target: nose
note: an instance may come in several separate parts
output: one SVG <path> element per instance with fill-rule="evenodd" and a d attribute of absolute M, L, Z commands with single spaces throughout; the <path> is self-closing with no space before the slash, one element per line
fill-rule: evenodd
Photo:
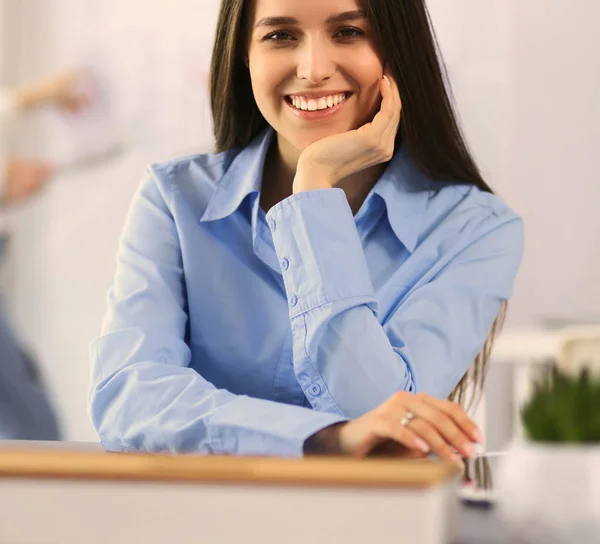
<path fill-rule="evenodd" d="M 328 79 L 335 73 L 336 67 L 332 54 L 329 50 L 328 45 L 320 36 L 315 38 L 307 39 L 299 51 L 299 55 L 297 69 L 297 78 L 306 80 L 312 84 L 318 84 Z"/>

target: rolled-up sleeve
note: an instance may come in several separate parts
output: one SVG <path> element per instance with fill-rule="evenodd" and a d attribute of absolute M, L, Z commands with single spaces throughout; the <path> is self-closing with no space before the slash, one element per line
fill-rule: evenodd
<path fill-rule="evenodd" d="M 169 207 L 168 185 L 160 184 L 150 168 L 133 201 L 121 240 L 114 283 L 109 293 L 109 308 L 103 324 L 102 333 L 90 346 L 92 369 L 89 397 L 89 410 L 92 421 L 106 449 L 117 451 L 200 452 L 225 454 L 300 456 L 306 438 L 324 427 L 344 419 L 338 415 L 322 413 L 305 408 L 239 395 L 215 387 L 190 367 L 191 353 L 185 339 L 188 316 L 181 252 L 177 228 Z"/>
<path fill-rule="evenodd" d="M 287 294 L 294 347 L 294 371 L 314 409 L 353 418 L 372 410 L 398 391 L 423 392 L 442 398 L 447 397 L 471 364 L 483 345 L 502 302 L 510 297 L 515 276 L 522 257 L 523 240 L 522 221 L 515 215 L 500 217 L 490 213 L 457 242 L 461 248 L 428 282 L 407 293 L 397 292 L 398 303 L 381 323 L 378 318 L 379 305 L 375 295 L 361 241 L 344 192 L 338 188 L 296 193 L 273 207 L 267 215 L 282 270 Z"/>

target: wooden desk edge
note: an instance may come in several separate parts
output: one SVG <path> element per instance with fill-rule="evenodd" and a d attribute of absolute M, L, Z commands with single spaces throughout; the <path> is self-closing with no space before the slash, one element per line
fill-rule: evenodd
<path fill-rule="evenodd" d="M 41 478 L 71 480 L 102 480 L 241 484 L 254 485 L 331 486 L 387 488 L 429 488 L 442 485 L 458 477 L 458 470 L 453 464 L 423 460 L 357 460 L 345 458 L 315 458 L 297 459 L 145 454 L 40 450 L 0 450 L 0 479 L 13 478 Z"/>

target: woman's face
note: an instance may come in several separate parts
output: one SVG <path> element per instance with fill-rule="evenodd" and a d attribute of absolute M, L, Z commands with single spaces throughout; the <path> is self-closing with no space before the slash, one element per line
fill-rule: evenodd
<path fill-rule="evenodd" d="M 311 143 L 330 135 L 355 129 L 372 120 L 380 105 L 379 83 L 383 74 L 383 65 L 372 38 L 372 30 L 367 20 L 361 13 L 357 0 L 252 0 L 249 21 L 248 59 L 254 97 L 261 112 L 267 121 L 287 143 L 300 152 Z"/>

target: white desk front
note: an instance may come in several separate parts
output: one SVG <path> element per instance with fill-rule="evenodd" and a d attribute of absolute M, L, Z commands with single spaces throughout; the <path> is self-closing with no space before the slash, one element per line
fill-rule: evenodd
<path fill-rule="evenodd" d="M 457 534 L 456 520 L 458 475 L 454 466 L 430 461 L 357 460 L 334 458 L 318 458 L 302 460 L 252 458 L 111 454 L 97 451 L 23 450 L 9 448 L 0 451 L 0 544 L 46 544 L 167 543 L 208 542 L 212 544 L 241 542 L 305 544 L 309 542 L 342 542 L 346 544 L 387 541 L 427 544 L 450 543 Z"/>

